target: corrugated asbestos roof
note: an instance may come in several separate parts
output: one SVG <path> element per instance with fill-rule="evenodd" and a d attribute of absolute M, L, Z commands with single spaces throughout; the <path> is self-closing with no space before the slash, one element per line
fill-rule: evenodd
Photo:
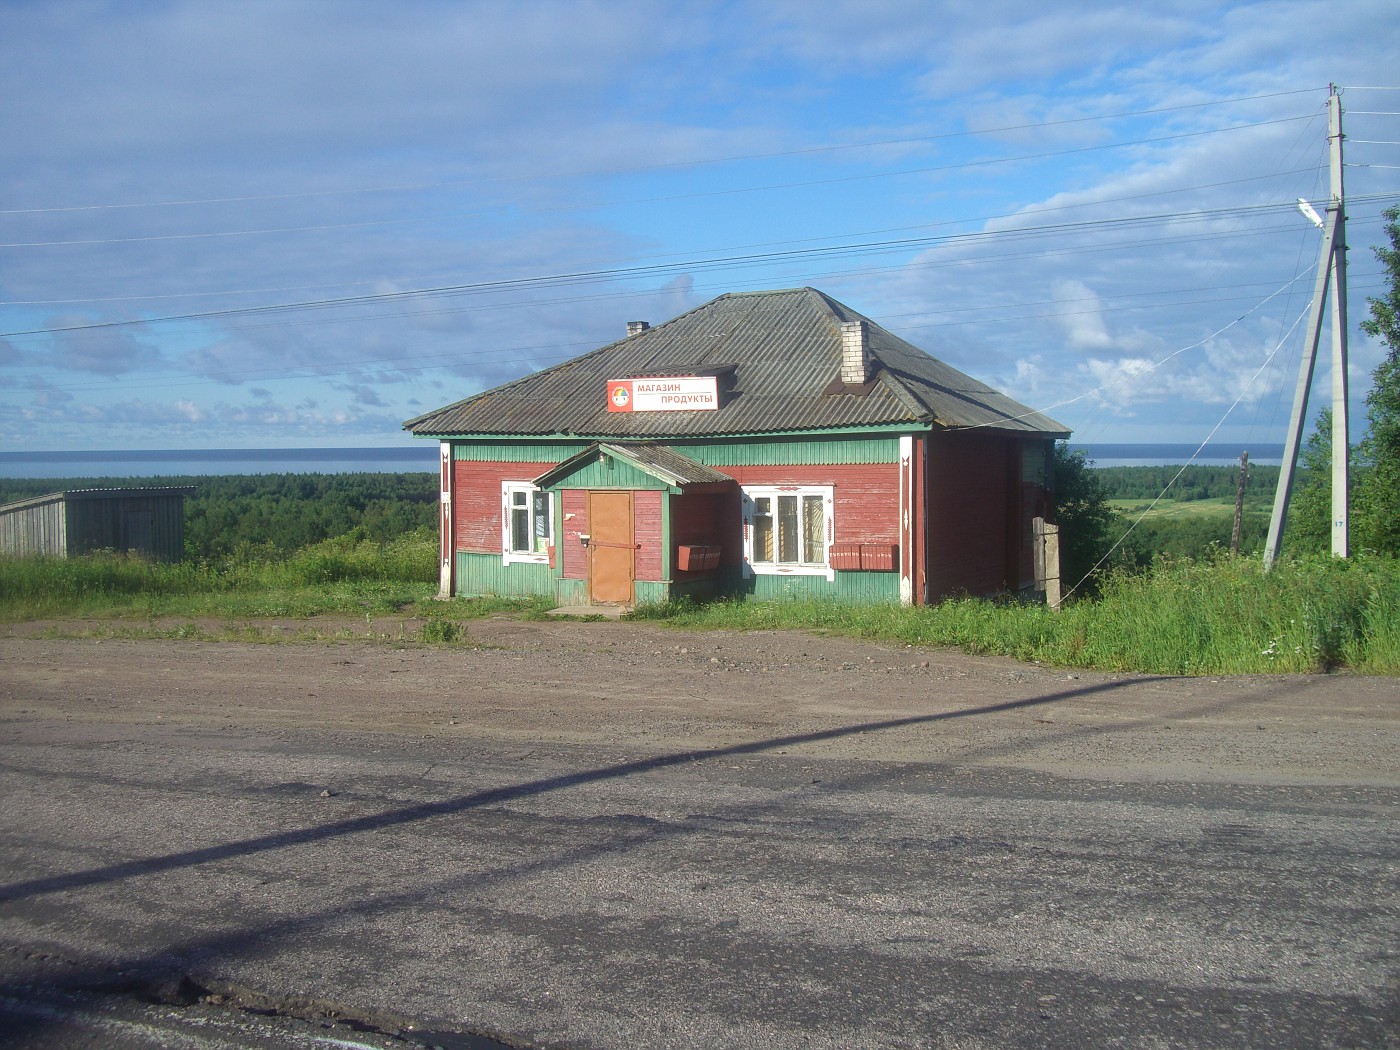
<path fill-rule="evenodd" d="M 936 359 L 814 288 L 726 294 L 678 317 L 577 358 L 407 421 L 404 427 L 418 436 L 525 436 L 572 435 L 639 440 L 854 428 L 908 423 L 954 428 L 983 427 L 1057 437 L 1068 437 L 1069 429 Z M 720 372 L 720 409 L 708 411 L 609 413 L 604 389 L 609 380 L 659 375 L 713 374 Z M 841 367 L 841 322 L 866 320 L 875 375 L 870 383 L 856 391 L 833 386 Z"/>

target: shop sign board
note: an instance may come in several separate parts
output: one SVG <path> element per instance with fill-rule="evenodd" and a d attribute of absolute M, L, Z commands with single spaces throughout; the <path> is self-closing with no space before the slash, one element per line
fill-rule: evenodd
<path fill-rule="evenodd" d="M 718 408 L 717 381 L 714 376 L 666 377 L 622 379 L 609 381 L 607 385 L 608 411 L 613 412 L 644 412 L 714 410 Z"/>

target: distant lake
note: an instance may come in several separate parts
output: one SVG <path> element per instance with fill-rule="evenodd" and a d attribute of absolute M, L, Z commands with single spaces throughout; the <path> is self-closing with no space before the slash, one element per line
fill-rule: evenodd
<path fill-rule="evenodd" d="M 329 448 L 45 451 L 35 452 L 0 452 L 0 478 L 97 478 L 164 477 L 290 473 L 373 473 L 438 472 L 438 444 L 426 441 L 416 446 L 385 448 Z M 1085 453 L 1096 467 L 1185 464 L 1198 450 L 1194 444 L 1089 444 L 1070 446 Z M 1215 443 L 1203 448 L 1193 462 L 1202 465 L 1226 465 L 1237 463 L 1242 447 Z M 1276 444 L 1261 444 L 1249 449 L 1252 464 L 1279 465 L 1284 446 Z"/>
<path fill-rule="evenodd" d="M 425 441 L 415 447 L 384 448 L 214 449 L 171 450 L 96 450 L 28 452 L 0 452 L 0 477 L 23 478 L 114 478 L 299 473 L 375 473 L 438 472 L 439 457 L 438 443 Z"/>

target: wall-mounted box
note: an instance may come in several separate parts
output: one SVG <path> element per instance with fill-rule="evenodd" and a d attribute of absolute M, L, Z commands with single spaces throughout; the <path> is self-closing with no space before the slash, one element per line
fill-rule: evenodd
<path fill-rule="evenodd" d="M 860 566 L 863 571 L 892 572 L 896 570 L 898 557 L 898 547 L 894 545 L 882 544 L 860 544 Z"/>
<path fill-rule="evenodd" d="M 828 562 L 832 569 L 846 571 L 858 571 L 861 567 L 860 545 L 855 543 L 838 543 L 829 545 L 827 550 Z"/>
<path fill-rule="evenodd" d="M 711 571 L 718 567 L 720 558 L 721 548 L 717 546 L 705 545 L 678 545 L 677 550 L 677 566 L 680 571 L 693 572 Z"/>
<path fill-rule="evenodd" d="M 898 550 L 897 545 L 881 544 L 838 543 L 830 545 L 827 550 L 828 561 L 832 569 L 844 571 L 891 572 L 897 570 Z"/>

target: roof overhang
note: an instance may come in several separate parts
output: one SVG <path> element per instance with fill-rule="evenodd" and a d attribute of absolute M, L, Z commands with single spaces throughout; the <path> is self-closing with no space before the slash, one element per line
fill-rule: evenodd
<path fill-rule="evenodd" d="M 539 488 L 551 488 L 559 485 L 584 467 L 599 459 L 611 457 L 630 466 L 661 483 L 674 493 L 714 490 L 734 483 L 730 476 L 696 461 L 665 445 L 645 443 L 594 442 L 570 458 L 558 464 L 534 479 L 533 484 Z"/>

